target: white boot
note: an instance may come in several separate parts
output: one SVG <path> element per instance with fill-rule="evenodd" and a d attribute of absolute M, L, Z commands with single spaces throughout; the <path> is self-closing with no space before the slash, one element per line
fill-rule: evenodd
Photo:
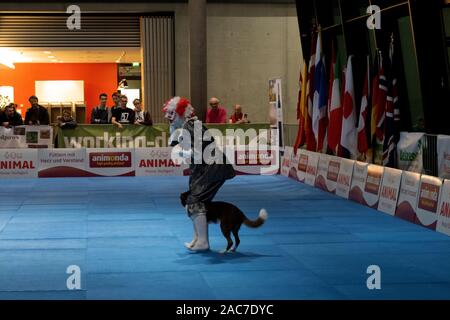
<path fill-rule="evenodd" d="M 193 219 L 194 227 L 197 233 L 197 240 L 193 246 L 189 248 L 190 250 L 199 252 L 200 251 L 204 251 L 209 250 L 208 229 L 207 218 L 205 214 L 201 215 L 196 215 Z"/>
<path fill-rule="evenodd" d="M 193 223 L 194 232 L 194 236 L 192 241 L 188 243 L 187 241 L 184 245 L 189 249 L 190 249 L 194 246 L 198 239 L 198 236 L 195 224 Z"/>

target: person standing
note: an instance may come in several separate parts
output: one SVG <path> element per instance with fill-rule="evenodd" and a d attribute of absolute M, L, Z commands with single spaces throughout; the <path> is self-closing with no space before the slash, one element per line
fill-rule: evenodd
<path fill-rule="evenodd" d="M 100 104 L 92 110 L 90 123 L 93 124 L 108 124 L 108 121 L 109 109 L 106 105 L 107 101 L 107 93 L 103 93 L 99 96 L 100 100 Z"/>
<path fill-rule="evenodd" d="M 143 110 L 141 100 L 139 99 L 134 99 L 133 104 L 135 108 L 134 110 L 135 114 L 135 121 L 134 123 L 138 125 L 142 125 L 151 126 L 153 123 L 150 113 L 147 111 Z"/>
<path fill-rule="evenodd" d="M 49 114 L 46 108 L 38 104 L 38 98 L 35 96 L 31 96 L 29 99 L 30 105 L 31 103 L 31 108 L 28 109 L 25 116 L 25 121 L 24 121 L 26 125 L 49 125 L 50 121 L 49 120 Z"/>
<path fill-rule="evenodd" d="M 134 124 L 135 120 L 135 115 L 134 110 L 131 109 L 127 107 L 128 99 L 125 95 L 121 95 L 120 98 L 120 107 L 115 109 L 112 114 L 112 124 L 116 126 L 121 129 L 123 128 L 123 124 Z"/>

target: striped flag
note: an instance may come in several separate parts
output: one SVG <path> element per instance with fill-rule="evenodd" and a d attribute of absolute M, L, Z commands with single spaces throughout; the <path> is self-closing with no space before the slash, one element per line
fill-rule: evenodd
<path fill-rule="evenodd" d="M 296 155 L 298 148 L 305 143 L 306 137 L 305 124 L 306 126 L 306 115 L 307 111 L 306 104 L 306 100 L 307 80 L 306 82 L 307 74 L 307 66 L 306 61 L 303 60 L 303 66 L 302 70 L 300 74 L 299 85 L 299 94 L 297 104 L 297 118 L 299 122 L 299 126 L 296 141 L 294 147 L 294 155 Z"/>
<path fill-rule="evenodd" d="M 313 107 L 312 126 L 316 143 L 316 152 L 323 152 L 324 141 L 326 132 L 328 118 L 327 117 L 326 83 L 325 63 L 322 48 L 321 33 L 319 30 L 316 46 L 315 59 L 314 82 Z"/>
<path fill-rule="evenodd" d="M 307 150 L 312 151 L 316 151 L 316 142 L 312 128 L 313 107 L 314 85 L 315 63 L 316 44 L 317 40 L 317 35 L 314 31 L 311 38 L 312 43 L 311 44 L 311 52 L 308 71 L 307 94 L 306 102 L 307 104 L 307 112 L 305 129 L 306 135 Z"/>
<path fill-rule="evenodd" d="M 394 64 L 394 46 L 393 37 L 392 35 L 389 51 L 389 61 L 390 65 L 389 72 L 389 82 L 385 108 L 384 142 L 383 147 L 383 166 L 396 167 L 396 147 L 399 137 L 399 127 L 400 113 L 398 99 L 398 93 L 396 71 L 396 64 Z"/>
<path fill-rule="evenodd" d="M 357 138 L 356 121 L 357 117 L 356 114 L 355 101 L 354 86 L 352 66 L 352 60 L 353 56 L 349 56 L 347 64 L 346 74 L 345 81 L 345 91 L 343 103 L 343 115 L 342 124 L 341 145 L 350 158 L 356 159 L 357 153 Z"/>
<path fill-rule="evenodd" d="M 376 75 L 373 82 L 372 89 L 372 102 L 371 125 L 371 134 L 373 154 L 373 162 L 380 164 L 378 160 L 380 155 L 378 154 L 377 145 L 383 143 L 384 135 L 384 129 L 385 109 L 387 89 L 387 82 L 384 69 L 383 58 L 380 50 L 377 55 L 376 67 L 377 71 Z"/>
<path fill-rule="evenodd" d="M 340 64 L 337 58 L 337 54 L 333 43 L 332 45 L 332 58 L 330 76 L 329 98 L 328 103 L 329 116 L 328 133 L 328 147 L 332 151 L 334 155 L 338 155 L 338 150 L 341 138 L 342 122 L 342 112 L 341 93 L 340 78 L 342 73 Z"/>
<path fill-rule="evenodd" d="M 370 67 L 369 56 L 367 56 L 367 65 L 362 97 L 361 102 L 359 118 L 358 125 L 358 150 L 360 154 L 364 155 L 364 158 L 366 158 L 366 154 L 369 149 L 369 145 L 367 140 L 367 136 L 366 123 L 368 111 L 368 100 L 370 95 L 369 91 L 370 75 Z"/>

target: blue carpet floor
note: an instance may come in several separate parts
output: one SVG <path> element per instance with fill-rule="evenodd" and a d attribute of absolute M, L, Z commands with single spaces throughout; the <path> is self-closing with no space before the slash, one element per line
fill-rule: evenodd
<path fill-rule="evenodd" d="M 226 244 L 217 225 L 210 225 L 211 253 L 191 254 L 181 245 L 192 237 L 192 225 L 178 201 L 178 194 L 186 189 L 187 177 L 145 177 L 2 180 L 0 190 L 0 299 L 450 299 L 450 238 L 280 176 L 239 176 L 225 184 L 215 199 L 233 202 L 254 219 L 262 206 L 270 213 L 266 225 L 256 230 L 243 226 L 240 233 L 242 242 L 237 254 L 219 254 Z M 68 291 L 66 269 L 70 264 L 81 267 L 81 290 Z M 378 265 L 381 269 L 381 290 L 367 290 L 366 281 L 369 276 L 366 272 L 368 265 Z"/>

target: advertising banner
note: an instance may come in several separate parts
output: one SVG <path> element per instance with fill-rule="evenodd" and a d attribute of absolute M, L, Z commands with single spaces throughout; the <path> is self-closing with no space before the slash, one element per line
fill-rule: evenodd
<path fill-rule="evenodd" d="M 340 158 L 340 165 L 338 177 L 336 187 L 336 195 L 337 195 L 343 198 L 348 199 L 350 190 L 355 162 L 354 160 L 346 159 L 342 158 L 341 160 Z"/>
<path fill-rule="evenodd" d="M 273 145 L 279 146 L 282 151 L 284 146 L 283 127 L 283 118 L 282 97 L 282 93 L 281 78 L 274 78 L 269 80 L 269 113 L 271 129 L 272 134 L 271 135 L 272 138 L 271 143 Z"/>
<path fill-rule="evenodd" d="M 178 158 L 171 156 L 173 148 L 169 147 L 163 148 L 141 148 L 135 149 L 135 162 L 136 176 L 181 176 L 190 174 L 187 170 L 189 166 L 178 161 Z"/>
<path fill-rule="evenodd" d="M 281 175 L 286 176 L 286 177 L 289 176 L 290 165 L 293 151 L 293 148 L 288 146 L 286 146 L 284 150 L 284 152 L 281 163 L 281 169 L 280 171 Z"/>
<path fill-rule="evenodd" d="M 450 136 L 444 135 L 438 135 L 437 140 L 437 145 L 438 167 L 438 176 L 441 178 L 446 179 L 450 179 Z"/>
<path fill-rule="evenodd" d="M 38 149 L 39 165 L 39 177 L 82 177 L 91 176 L 86 170 L 87 163 L 86 158 L 86 149 Z"/>
<path fill-rule="evenodd" d="M 341 158 L 333 156 L 332 155 L 329 159 L 327 173 L 327 177 L 326 182 L 327 190 L 331 193 L 335 193 L 341 165 Z"/>
<path fill-rule="evenodd" d="M 381 189 L 378 205 L 378 210 L 391 215 L 395 215 L 395 213 L 399 192 L 402 174 L 402 170 L 391 168 L 385 167 L 384 170 Z"/>
<path fill-rule="evenodd" d="M 420 174 L 411 172 L 403 171 L 402 176 L 398 201 L 395 216 L 408 221 L 413 222 L 415 221 L 417 204 L 418 193 L 420 181 Z"/>
<path fill-rule="evenodd" d="M 319 153 L 314 152 L 310 152 L 308 156 L 308 163 L 306 171 L 305 183 L 311 186 L 314 186 L 315 184 L 316 177 L 317 173 L 317 169 L 319 160 Z"/>
<path fill-rule="evenodd" d="M 9 128 L 0 127 L 0 149 L 39 148 L 53 148 L 53 128 L 50 126 L 17 126 Z"/>
<path fill-rule="evenodd" d="M 399 169 L 412 172 L 423 173 L 423 141 L 424 133 L 414 133 L 400 132 L 400 139 L 397 145 L 398 165 Z"/>
<path fill-rule="evenodd" d="M 436 177 L 423 175 L 421 177 L 418 196 L 415 223 L 423 226 L 433 230 L 436 230 L 438 215 L 437 208 L 438 210 L 439 198 L 440 194 L 442 185 L 442 180 Z"/>
<path fill-rule="evenodd" d="M 298 169 L 299 159 L 300 149 L 298 149 L 296 155 L 292 154 L 291 157 L 289 172 L 289 178 L 293 179 L 298 181 Z"/>
<path fill-rule="evenodd" d="M 2 149 L 0 152 L 0 178 L 36 178 L 38 175 L 38 151 L 35 149 Z"/>
<path fill-rule="evenodd" d="M 445 180 L 443 185 L 439 203 L 438 212 L 439 213 L 436 231 L 443 233 L 450 236 L 450 180 Z"/>
<path fill-rule="evenodd" d="M 369 164 L 367 168 L 367 175 L 364 188 L 363 197 L 363 204 L 376 209 L 378 206 L 379 196 L 382 182 L 384 167 L 376 165 Z"/>
<path fill-rule="evenodd" d="M 135 176 L 134 157 L 134 149 L 122 148 L 93 148 L 91 149 L 86 149 L 86 159 L 87 163 L 86 170 L 91 174 L 97 176 Z"/>
<path fill-rule="evenodd" d="M 303 149 L 299 149 L 297 153 L 298 157 L 297 170 L 297 180 L 304 183 L 306 179 L 306 174 L 308 166 L 309 158 L 311 152 Z"/>
<path fill-rule="evenodd" d="M 326 183 L 327 178 L 330 156 L 329 156 L 325 154 L 320 154 L 319 157 L 315 182 L 315 186 L 325 191 L 329 191 L 327 189 L 327 181 Z"/>
<path fill-rule="evenodd" d="M 363 192 L 364 192 L 367 173 L 368 163 L 356 161 L 354 168 L 349 196 L 349 199 L 362 204 L 366 204 L 364 202 Z"/>

